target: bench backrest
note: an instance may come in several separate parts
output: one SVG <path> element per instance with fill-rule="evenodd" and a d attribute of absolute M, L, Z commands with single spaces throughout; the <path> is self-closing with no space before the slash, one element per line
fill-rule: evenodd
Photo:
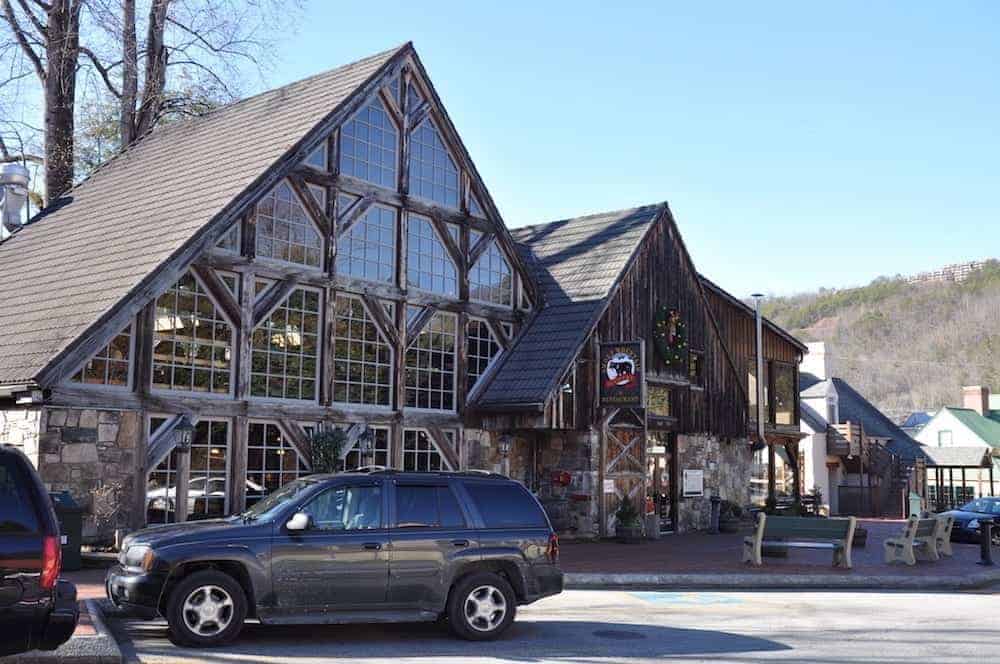
<path fill-rule="evenodd" d="M 917 537 L 929 537 L 935 534 L 935 531 L 937 527 L 937 520 L 933 518 L 921 519 L 918 521 L 915 535 Z"/>
<path fill-rule="evenodd" d="M 811 540 L 843 540 L 847 537 L 850 521 L 846 519 L 827 519 L 819 518 L 768 516 L 765 523 L 764 537 L 797 538 Z"/>

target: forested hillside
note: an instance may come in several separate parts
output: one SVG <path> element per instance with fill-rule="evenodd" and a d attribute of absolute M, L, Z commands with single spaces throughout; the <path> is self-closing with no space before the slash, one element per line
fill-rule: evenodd
<path fill-rule="evenodd" d="M 880 278 L 863 287 L 765 299 L 764 314 L 804 341 L 826 341 L 834 374 L 847 380 L 891 417 L 897 418 L 915 410 L 930 410 L 959 401 L 961 385 L 983 384 L 1000 391 L 1000 261 L 992 260 L 961 283 L 908 283 L 904 277 Z"/>

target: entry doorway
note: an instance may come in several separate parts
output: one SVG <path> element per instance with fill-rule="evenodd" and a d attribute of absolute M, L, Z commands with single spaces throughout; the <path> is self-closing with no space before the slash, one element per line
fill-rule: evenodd
<path fill-rule="evenodd" d="M 647 437 L 646 463 L 647 469 L 647 503 L 651 500 L 658 519 L 661 534 L 675 532 L 677 520 L 677 479 L 676 434 L 668 432 L 649 431 Z"/>

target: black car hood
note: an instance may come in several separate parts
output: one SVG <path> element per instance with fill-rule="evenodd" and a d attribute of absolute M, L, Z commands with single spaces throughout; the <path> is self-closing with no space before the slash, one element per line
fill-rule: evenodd
<path fill-rule="evenodd" d="M 956 522 L 966 522 L 973 519 L 994 518 L 996 515 L 991 514 L 974 512 L 962 510 L 951 510 L 942 513 L 941 516 L 953 516 Z"/>
<path fill-rule="evenodd" d="M 159 546 L 190 541 L 214 541 L 222 539 L 231 540 L 258 532 L 261 526 L 251 523 L 246 523 L 239 517 L 229 517 L 222 519 L 202 520 L 148 527 L 126 537 L 123 543 L 123 549 L 135 545 Z"/>

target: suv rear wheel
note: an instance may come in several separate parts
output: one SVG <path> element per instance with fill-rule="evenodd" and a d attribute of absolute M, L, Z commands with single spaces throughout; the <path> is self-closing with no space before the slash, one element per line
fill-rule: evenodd
<path fill-rule="evenodd" d="M 461 580 L 454 588 L 449 599 L 448 610 L 449 625 L 455 634 L 465 639 L 478 641 L 495 639 L 507 629 L 513 621 L 516 613 L 516 597 L 509 583 L 498 574 L 487 572 L 473 574 Z"/>
<path fill-rule="evenodd" d="M 168 599 L 167 618 L 171 634 L 178 644 L 196 647 L 202 647 L 222 645 L 234 639 L 241 630 L 248 609 L 244 589 L 230 576 L 217 570 L 203 570 L 184 578 L 175 588 Z"/>

